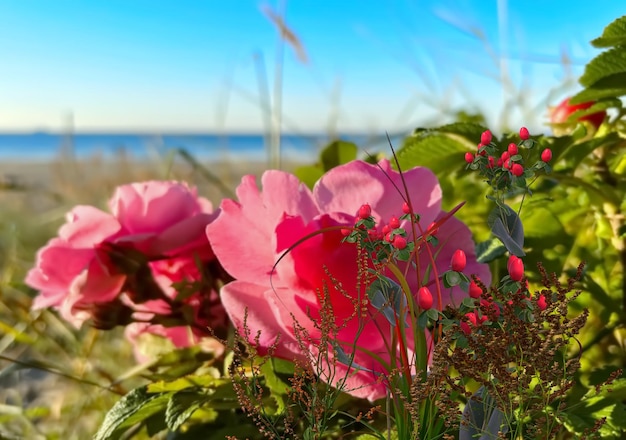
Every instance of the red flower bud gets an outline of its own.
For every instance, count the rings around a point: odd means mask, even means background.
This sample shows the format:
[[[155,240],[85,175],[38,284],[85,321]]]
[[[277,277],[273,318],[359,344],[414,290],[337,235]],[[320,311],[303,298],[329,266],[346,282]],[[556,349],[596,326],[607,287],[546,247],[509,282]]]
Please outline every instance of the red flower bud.
[[[406,202],[404,202],[402,208],[403,213],[405,214],[409,214],[411,211],[409,204]]]
[[[460,328],[462,332],[466,335],[468,335],[471,333],[471,329],[468,323],[463,321],[461,322],[460,323]]]
[[[475,312],[468,312],[470,313],[466,313],[465,316],[468,320],[473,326],[477,326],[478,322],[478,318]]]
[[[526,127],[522,127],[519,131],[519,135],[522,140],[528,140],[530,135],[528,130]]]
[[[551,124],[561,124],[566,123],[571,114],[579,110],[584,110],[589,108],[596,103],[595,101],[591,101],[573,105],[569,104],[570,98],[566,98],[557,106],[551,110],[550,117]],[[577,121],[587,121],[597,129],[603,122],[606,116],[606,111],[600,111],[589,115],[581,116]]]
[[[540,295],[537,301],[537,305],[539,309],[540,310],[542,311],[546,309],[547,307],[546,299],[544,295]]]
[[[460,272],[464,270],[466,266],[466,256],[464,251],[460,249],[457,249],[454,253],[451,259],[451,267],[453,271],[455,271]]]
[[[481,297],[482,293],[482,289],[472,280],[470,283],[469,288],[469,292],[468,292],[470,297],[476,299]]]
[[[472,163],[474,159],[474,155],[472,153],[468,152],[466,153],[465,154],[465,161],[468,163]]]
[[[488,129],[481,134],[481,144],[486,145],[487,145],[491,142],[492,138],[492,134]]]
[[[393,240],[393,246],[398,249],[401,250],[405,248],[406,248],[407,244],[406,239],[403,237],[399,235],[396,235]]]
[[[510,156],[514,156],[514,155],[518,154],[518,148],[516,144],[514,143],[510,143],[508,147],[507,151]]]
[[[432,308],[433,304],[433,297],[429,289],[426,286],[419,288],[417,296],[418,301],[418,305],[421,309],[426,310]]]
[[[545,162],[549,162],[552,158],[552,153],[550,149],[549,148],[545,148],[547,149],[544,149],[541,155],[541,160]]]
[[[391,229],[396,229],[400,227],[400,222],[398,218],[394,216],[390,219],[389,223],[389,227],[390,225]]]
[[[369,204],[363,204],[359,209],[358,213],[358,217],[363,220],[369,218],[371,215],[371,208]]]
[[[512,174],[518,177],[522,176],[524,173],[524,169],[522,165],[516,163],[512,165],[511,170]]]
[[[343,236],[347,236],[351,234],[352,230],[352,229],[347,228],[343,228],[342,227],[341,232]]]
[[[521,281],[523,277],[524,271],[524,265],[522,259],[514,255],[510,255],[507,265],[507,269],[509,273],[510,278],[514,281]]]

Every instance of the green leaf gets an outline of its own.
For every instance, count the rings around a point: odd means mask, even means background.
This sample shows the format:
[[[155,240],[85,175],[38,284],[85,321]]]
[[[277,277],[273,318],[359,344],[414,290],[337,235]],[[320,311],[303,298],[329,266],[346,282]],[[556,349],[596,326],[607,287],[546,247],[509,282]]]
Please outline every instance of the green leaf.
[[[621,139],[618,134],[614,132],[611,132],[605,136],[591,139],[587,141],[579,143],[572,143],[566,146],[558,156],[557,158],[555,155],[555,161],[562,159],[566,161],[566,169],[571,170],[575,170],[582,161],[587,157],[596,149],[602,147],[606,147],[608,148],[621,142]]]
[[[164,393],[152,394],[148,393],[146,387],[141,387],[131,391],[120,399],[108,412],[100,428],[94,437],[94,440],[112,440],[119,439],[124,432],[130,427],[147,419],[154,414],[164,411],[172,394],[170,393]]]
[[[477,261],[481,263],[488,263],[497,259],[502,256],[506,253],[506,248],[499,239],[495,238],[491,238],[476,245],[476,249]]]
[[[464,152],[475,150],[481,135],[486,128],[478,124],[470,123],[455,123],[432,129],[416,129],[413,135],[405,139],[403,146],[397,153],[398,160],[402,169],[408,169],[418,165],[427,167],[436,172],[457,168],[461,169],[465,164],[463,157]]]
[[[391,325],[395,326],[398,319],[402,319],[402,310],[406,315],[407,307],[406,298],[402,290],[401,286],[391,279],[384,276],[379,276],[373,281],[367,289],[367,295],[372,306],[381,311]]]
[[[217,378],[211,375],[190,375],[171,381],[161,381],[153,383],[147,385],[147,392],[152,393],[173,392],[193,388],[213,388],[231,383],[229,378]]]
[[[615,48],[604,52],[594,58],[586,65],[584,74],[580,77],[579,81],[584,87],[588,87],[602,79],[617,74],[626,72],[626,51],[622,48]]]
[[[524,231],[522,223],[517,213],[508,206],[504,204],[493,209],[487,218],[487,222],[491,229],[492,234],[500,240],[511,254],[521,257],[526,255],[523,250],[524,242]],[[502,213],[503,209],[505,211],[503,217]]]
[[[591,41],[592,45],[598,48],[611,47],[615,46],[626,45],[626,16],[622,16],[614,21],[605,28],[603,34],[599,37]]]
[[[626,95],[626,71],[601,78],[571,98],[570,102],[573,104],[589,101],[594,101],[606,98],[614,98]]]
[[[321,153],[321,160],[324,171],[327,171],[335,167],[349,162],[356,159],[358,151],[358,147],[354,143],[338,140],[331,143],[326,147],[325,147]]]
[[[312,165],[302,166],[295,169],[294,173],[298,178],[302,182],[310,188],[313,188],[314,184],[324,175],[324,170],[320,166]]]
[[[207,401],[207,396],[202,394],[186,392],[178,392],[171,397],[168,402],[165,413],[165,421],[169,429],[176,432],[189,418],[189,417]]]

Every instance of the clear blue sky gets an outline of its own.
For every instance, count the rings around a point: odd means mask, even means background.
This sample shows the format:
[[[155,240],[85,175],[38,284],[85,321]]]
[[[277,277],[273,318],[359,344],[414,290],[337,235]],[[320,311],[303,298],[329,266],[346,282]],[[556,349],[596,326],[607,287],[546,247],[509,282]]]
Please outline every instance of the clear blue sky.
[[[581,74],[583,64],[599,52],[587,43],[602,32],[605,25],[626,12],[626,5],[616,0],[579,1],[575,0],[290,0],[285,3],[285,22],[301,41],[309,60],[301,63],[290,46],[284,48],[283,93],[284,131],[336,131],[389,132],[427,123],[444,122],[451,109],[481,109],[487,113],[495,129],[504,124],[540,127],[545,118],[545,106],[576,90],[575,82],[567,89],[555,90],[560,84]],[[0,5],[0,131],[27,130],[62,130],[69,113],[73,113],[75,130],[118,131],[148,130],[155,133],[171,130],[216,131],[261,131],[267,114],[261,104],[258,68],[263,63],[268,87],[273,94],[278,30],[262,11],[262,4],[280,10],[277,0],[261,2],[254,0],[1,0]],[[563,53],[573,62],[567,69],[560,63]],[[503,77],[511,83],[503,88]]]

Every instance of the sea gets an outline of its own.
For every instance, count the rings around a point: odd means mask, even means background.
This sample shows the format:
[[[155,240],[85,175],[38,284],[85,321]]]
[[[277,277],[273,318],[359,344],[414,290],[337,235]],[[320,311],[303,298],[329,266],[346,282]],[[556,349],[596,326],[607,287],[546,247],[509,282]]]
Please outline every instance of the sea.
[[[31,133],[0,133],[0,161],[46,161],[68,154],[77,159],[99,156],[105,159],[115,157],[123,154],[129,157],[139,159],[158,156],[166,156],[180,149],[200,160],[244,159],[250,161],[262,161],[268,159],[268,138],[261,134],[178,134],[174,133],[162,134],[132,133],[77,133],[67,134],[43,132]],[[282,134],[281,139],[281,159],[291,161],[309,162],[315,161],[323,147],[336,138],[357,143],[364,157],[366,151],[372,153],[389,150],[386,133],[374,136],[361,134],[352,134],[333,137],[323,134]],[[403,135],[395,134],[390,137],[394,146],[399,146]]]

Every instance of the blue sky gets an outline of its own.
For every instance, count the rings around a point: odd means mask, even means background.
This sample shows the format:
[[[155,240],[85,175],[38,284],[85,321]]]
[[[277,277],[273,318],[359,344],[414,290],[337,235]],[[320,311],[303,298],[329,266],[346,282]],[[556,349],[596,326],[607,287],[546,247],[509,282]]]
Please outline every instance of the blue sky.
[[[290,46],[285,47],[282,80],[283,130],[297,132],[327,131],[379,133],[407,129],[419,125],[446,122],[454,109],[483,110],[494,129],[527,125],[538,130],[545,121],[546,106],[576,90],[575,80],[588,60],[599,52],[588,44],[609,23],[626,11],[616,0],[577,1],[467,0],[300,0],[259,2],[255,0],[82,0],[1,0],[0,9],[0,131],[63,130],[71,113],[76,131],[263,131],[269,115],[263,89],[273,96],[278,35],[275,27],[263,12],[263,4],[277,11],[284,5],[286,23],[301,41],[309,61],[302,63]],[[572,63],[564,68],[561,58],[564,53]]]

